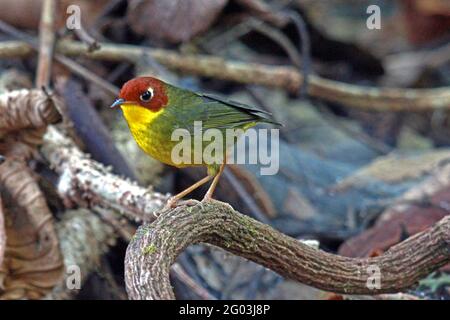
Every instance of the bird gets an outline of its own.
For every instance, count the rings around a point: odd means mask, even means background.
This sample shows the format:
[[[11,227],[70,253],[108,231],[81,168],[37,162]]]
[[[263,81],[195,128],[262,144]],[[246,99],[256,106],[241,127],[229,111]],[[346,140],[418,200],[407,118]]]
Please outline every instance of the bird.
[[[181,199],[199,187],[213,180],[202,201],[211,199],[225,167],[227,154],[230,148],[235,144],[235,140],[224,145],[222,153],[217,156],[224,160],[209,164],[202,159],[199,163],[180,163],[173,160],[172,151],[177,142],[172,140],[172,133],[177,129],[182,129],[191,134],[195,132],[194,121],[201,121],[203,129],[216,129],[225,134],[226,129],[240,129],[244,131],[260,123],[280,124],[274,120],[269,112],[241,103],[225,99],[216,95],[195,92],[172,85],[154,77],[146,76],[140,76],[123,83],[118,98],[112,103],[111,108],[120,107],[133,137],[141,149],[147,154],[165,164],[179,168],[191,166],[203,166],[207,168],[207,175],[203,178],[179,193],[169,198],[165,207],[174,208]],[[200,152],[204,150],[206,144],[202,143]]]

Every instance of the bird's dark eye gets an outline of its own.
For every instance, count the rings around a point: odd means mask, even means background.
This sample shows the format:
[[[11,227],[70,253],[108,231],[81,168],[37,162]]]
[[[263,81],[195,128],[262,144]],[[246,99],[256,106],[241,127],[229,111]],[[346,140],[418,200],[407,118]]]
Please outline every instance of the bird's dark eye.
[[[146,102],[150,101],[152,99],[153,95],[153,93],[149,90],[147,90],[147,91],[142,94],[141,93],[140,99],[141,101]]]

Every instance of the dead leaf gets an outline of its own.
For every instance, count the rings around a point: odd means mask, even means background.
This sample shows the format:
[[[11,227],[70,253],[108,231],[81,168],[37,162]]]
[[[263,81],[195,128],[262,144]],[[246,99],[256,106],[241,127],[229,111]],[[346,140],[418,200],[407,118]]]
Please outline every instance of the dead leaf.
[[[392,246],[402,241],[407,237],[424,230],[443,218],[447,213],[438,209],[413,207],[409,211],[392,214],[391,219],[382,221],[359,235],[349,239],[340,247],[339,254],[346,256],[357,257],[367,257],[380,255],[380,253],[384,252]]]
[[[154,39],[163,40],[175,43],[187,41],[207,29],[213,23],[229,0],[151,0],[147,1],[137,0],[129,0],[127,16],[129,23],[134,31],[138,33]]]
[[[442,161],[450,157],[450,151],[445,149],[443,150],[432,151],[419,154],[391,154],[384,156],[378,158],[364,167],[358,170],[353,174],[340,182],[333,188],[334,191],[345,190],[352,187],[355,188],[363,186],[374,181],[380,181],[391,184],[399,183],[403,181],[419,179],[428,174]]]
[[[41,90],[31,90],[23,89],[4,93],[0,95],[0,110],[2,115],[0,123],[0,153],[5,156],[5,161],[0,167],[0,192],[4,205],[6,241],[6,249],[0,269],[0,299],[38,299],[43,297],[61,280],[63,271],[62,257],[57,236],[53,224],[53,217],[47,205],[45,197],[39,188],[35,174],[26,163],[37,154],[36,147],[40,145],[47,125],[56,121],[60,118],[57,108],[57,98],[50,97]]]
[[[61,280],[63,272],[62,256],[60,252],[58,239],[53,224],[53,219],[44,197],[37,184],[32,172],[24,162],[16,160],[7,160],[0,168],[0,180],[2,188],[2,195],[5,201],[7,245],[3,263],[0,268],[0,299],[39,299],[46,295]]]
[[[434,40],[445,37],[449,33],[450,27],[450,6],[448,0],[429,0],[425,1],[421,0],[403,0],[403,19],[405,24],[408,37],[411,42],[418,45],[427,43]]]
[[[2,115],[0,119],[0,138],[3,133],[29,128],[42,128],[49,124],[57,122],[60,118],[59,112],[55,109],[54,101],[47,96],[42,90],[35,89],[31,90],[24,89],[20,90],[15,90],[0,95],[0,114]]]
[[[437,222],[450,213],[450,163],[447,161],[442,161],[434,170],[433,174],[422,182],[412,187],[401,195],[394,203],[379,216],[374,226],[370,228],[358,235],[349,239],[341,245],[338,252],[342,255],[353,257],[363,257],[378,256],[394,245],[417,233],[425,230]],[[450,264],[448,264],[442,268],[449,271]]]

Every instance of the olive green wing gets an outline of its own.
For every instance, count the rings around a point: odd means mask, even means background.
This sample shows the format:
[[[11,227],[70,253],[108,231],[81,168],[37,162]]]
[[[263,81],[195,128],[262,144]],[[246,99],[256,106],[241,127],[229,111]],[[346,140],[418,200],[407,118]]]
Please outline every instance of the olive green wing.
[[[196,94],[200,99],[190,109],[192,118],[198,121],[202,121],[202,125],[204,129],[216,128],[221,130],[230,129],[246,129],[262,122],[280,125],[280,124],[273,120],[270,113],[235,101],[226,100],[214,95],[206,94]]]
[[[273,119],[271,113],[233,100],[227,100],[215,95],[207,94],[198,94],[203,100],[210,112],[210,124],[217,124],[220,126],[221,122],[229,122],[224,124],[228,129],[228,124],[232,127],[240,127],[241,125],[245,126],[248,124],[255,124],[260,122],[278,125],[282,125]]]
[[[281,125],[273,120],[270,113],[263,110],[234,101],[227,100],[211,94],[202,94],[170,86],[172,106],[172,108],[168,108],[178,121],[176,127],[188,129],[192,133],[194,126],[194,121],[201,121],[203,129],[207,129],[214,128],[222,130],[229,129],[246,129],[262,122]]]

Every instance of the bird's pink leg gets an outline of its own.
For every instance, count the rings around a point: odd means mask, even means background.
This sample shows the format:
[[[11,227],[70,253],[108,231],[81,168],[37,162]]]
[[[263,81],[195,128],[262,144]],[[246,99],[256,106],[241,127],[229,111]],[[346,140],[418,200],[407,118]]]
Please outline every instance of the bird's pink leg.
[[[214,176],[209,175],[198,181],[189,187],[177,194],[169,198],[166,204],[165,208],[172,208],[176,206],[177,202],[185,196],[193,191],[199,187],[210,181],[213,177]]]
[[[221,176],[223,172],[225,167],[225,163],[221,164],[219,171],[216,176],[215,176],[213,181],[203,199],[203,201],[206,201],[211,199],[219,181],[220,177]]]

